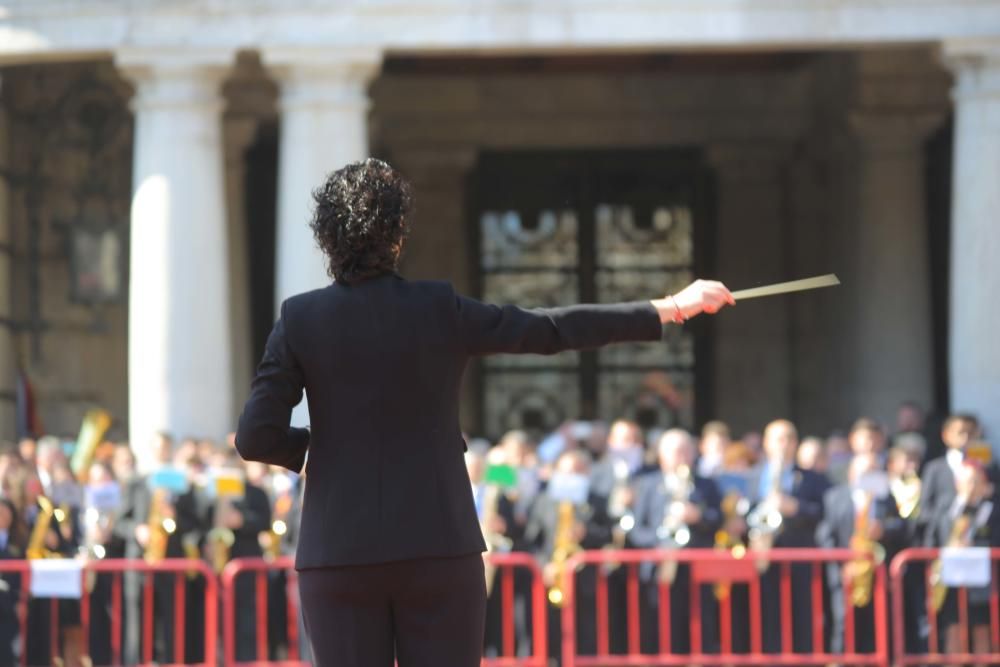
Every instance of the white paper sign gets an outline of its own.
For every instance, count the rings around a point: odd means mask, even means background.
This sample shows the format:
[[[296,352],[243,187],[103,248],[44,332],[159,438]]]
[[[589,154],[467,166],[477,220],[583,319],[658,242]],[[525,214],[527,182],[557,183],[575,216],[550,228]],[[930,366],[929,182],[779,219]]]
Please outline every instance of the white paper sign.
[[[991,581],[991,568],[990,549],[983,547],[971,547],[967,548],[953,547],[946,547],[941,550],[941,578],[944,585],[952,587],[982,587],[989,586]]]
[[[31,569],[31,577],[30,594],[35,597],[80,599],[82,595],[82,562],[74,559],[35,559],[29,561]]]

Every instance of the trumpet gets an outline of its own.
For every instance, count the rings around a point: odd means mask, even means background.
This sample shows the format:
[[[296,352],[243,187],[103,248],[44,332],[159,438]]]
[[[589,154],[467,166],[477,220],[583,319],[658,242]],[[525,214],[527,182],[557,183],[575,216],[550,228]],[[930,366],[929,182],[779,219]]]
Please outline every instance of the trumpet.
[[[550,564],[552,581],[547,593],[548,600],[554,607],[561,608],[565,602],[564,586],[564,578],[567,574],[567,561],[581,549],[573,534],[573,530],[576,519],[574,504],[570,501],[561,501],[558,506],[558,514],[554,548]]]

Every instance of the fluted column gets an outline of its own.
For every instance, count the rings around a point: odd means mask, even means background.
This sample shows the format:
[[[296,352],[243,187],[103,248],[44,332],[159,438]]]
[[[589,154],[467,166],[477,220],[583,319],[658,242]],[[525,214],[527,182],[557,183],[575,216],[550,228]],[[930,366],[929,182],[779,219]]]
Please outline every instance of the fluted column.
[[[955,125],[953,167],[949,353],[951,402],[953,410],[976,413],[982,421],[989,441],[1000,453],[1000,348],[996,344],[1000,288],[1000,135],[1000,42],[945,45],[945,57],[954,74]]]
[[[381,54],[366,51],[346,53],[335,51],[307,52],[264,49],[262,60],[279,82],[280,133],[275,276],[276,314],[282,301],[296,294],[325,286],[331,282],[323,255],[316,245],[309,224],[313,208],[312,191],[321,185],[329,173],[344,165],[368,157],[368,112],[370,105],[368,86],[380,67]],[[304,400],[293,412],[292,423],[300,426],[309,423]]]
[[[232,428],[233,420],[229,278],[221,122],[220,83],[232,58],[227,54],[136,54],[118,55],[119,66],[136,87],[133,105],[135,120],[130,252],[129,332],[129,428],[131,441],[142,463],[151,435],[160,429],[178,434],[219,438]]]

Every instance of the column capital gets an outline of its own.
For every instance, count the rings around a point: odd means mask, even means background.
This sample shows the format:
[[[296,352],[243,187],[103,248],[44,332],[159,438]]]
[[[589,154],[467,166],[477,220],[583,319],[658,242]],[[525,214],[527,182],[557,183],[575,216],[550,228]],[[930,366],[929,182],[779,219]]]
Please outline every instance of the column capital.
[[[947,41],[941,45],[941,60],[946,67],[951,70],[955,78],[955,84],[952,90],[953,99],[957,102],[968,99],[988,99],[1000,101],[1000,39],[970,39]]]
[[[792,146],[791,142],[773,141],[763,142],[759,141],[731,142],[716,142],[709,144],[704,153],[706,162],[715,169],[723,180],[736,181],[751,181],[770,180],[778,177],[780,170],[793,156]]]
[[[261,61],[278,81],[280,86],[280,106],[282,110],[316,108],[367,109],[369,105],[368,87],[380,70],[382,63],[382,52],[377,49],[326,49],[264,48],[261,53]]]
[[[866,152],[885,154],[921,151],[924,143],[928,136],[942,125],[946,117],[945,111],[884,112],[880,111],[852,111],[847,114],[847,124],[853,136],[860,141],[861,148]]]
[[[167,50],[123,49],[115,53],[115,63],[122,74],[135,86],[136,94],[132,101],[133,111],[161,109],[198,108],[210,111],[221,111],[223,104],[220,84],[230,71],[235,60],[234,52],[226,50]]]

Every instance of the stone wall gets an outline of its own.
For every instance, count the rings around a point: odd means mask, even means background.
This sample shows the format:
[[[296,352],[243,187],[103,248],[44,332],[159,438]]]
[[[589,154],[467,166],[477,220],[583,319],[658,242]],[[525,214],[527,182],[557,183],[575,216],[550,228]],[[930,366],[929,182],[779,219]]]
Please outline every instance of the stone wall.
[[[12,258],[9,281],[0,278],[13,297],[10,312],[15,328],[12,355],[24,368],[36,392],[41,421],[48,432],[64,436],[75,436],[86,409],[101,405],[121,421],[127,413],[126,337],[127,333],[127,246],[131,181],[131,118],[126,104],[131,92],[108,62],[12,67],[4,70],[2,100],[8,131],[6,158],[9,197],[7,209]],[[119,302],[89,305],[73,299],[70,242],[74,228],[96,229],[111,229],[119,232],[122,288]],[[114,434],[124,436],[124,423],[117,422]],[[4,424],[5,435],[13,435],[12,428]]]
[[[713,260],[715,275],[735,288],[832,271],[840,274],[845,286],[826,292],[752,302],[721,316],[715,321],[711,359],[714,412],[738,431],[759,428],[770,418],[791,417],[812,433],[847,425],[864,411],[888,421],[897,402],[911,398],[930,404],[932,366],[926,341],[912,335],[928,327],[925,238],[923,182],[910,176],[922,169],[919,141],[893,167],[903,180],[888,176],[869,184],[865,153],[849,123],[854,112],[879,104],[904,124],[921,120],[930,106],[942,116],[948,105],[947,77],[929,49],[856,53],[801,54],[781,59],[749,59],[735,68],[706,65],[663,71],[552,71],[463,73],[460,66],[444,73],[387,71],[373,85],[375,146],[409,173],[417,189],[418,219],[408,247],[404,268],[409,276],[446,278],[464,289],[477,269],[469,238],[472,223],[465,208],[465,182],[482,150],[700,147],[715,172],[716,191]],[[878,302],[867,296],[872,283],[878,285]],[[879,261],[902,248],[902,258]],[[893,294],[905,295],[899,302],[884,303]]]

